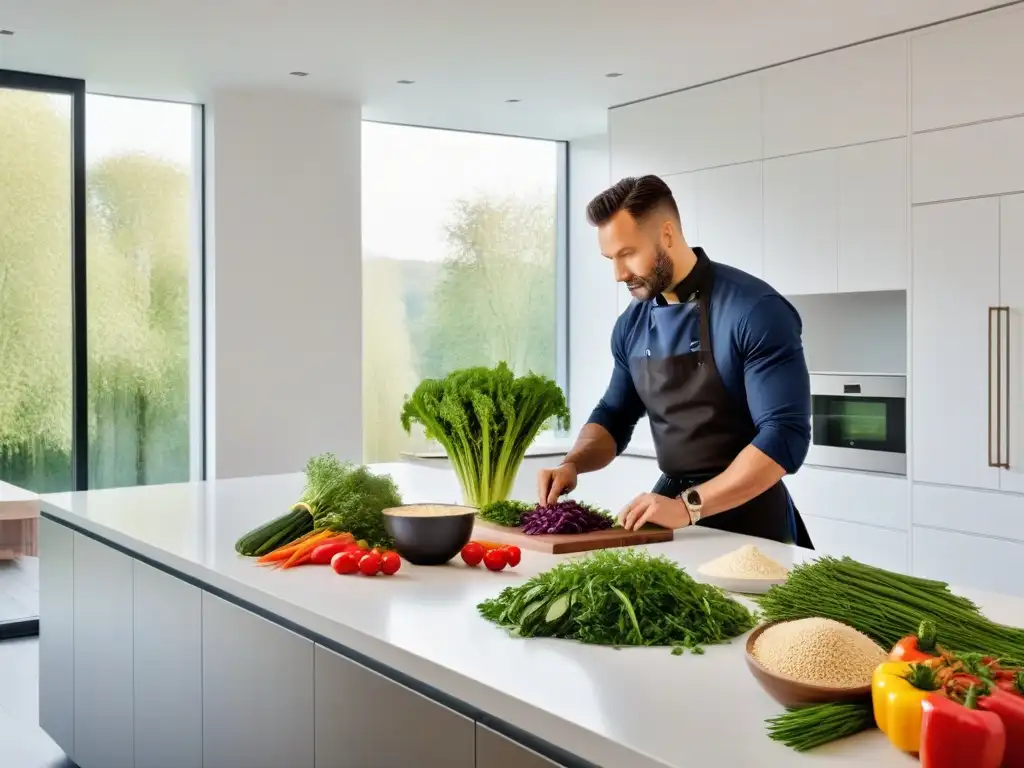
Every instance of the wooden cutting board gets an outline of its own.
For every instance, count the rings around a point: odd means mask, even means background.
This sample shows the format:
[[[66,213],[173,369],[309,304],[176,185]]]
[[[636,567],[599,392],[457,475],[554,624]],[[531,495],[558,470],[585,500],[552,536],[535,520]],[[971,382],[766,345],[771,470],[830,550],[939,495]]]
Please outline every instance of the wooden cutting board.
[[[552,554],[568,554],[603,549],[634,546],[671,541],[675,535],[672,530],[660,528],[650,528],[637,531],[629,531],[619,528],[580,534],[552,534],[530,535],[524,534],[521,528],[508,528],[477,520],[474,529],[474,539],[518,545],[520,548]]]

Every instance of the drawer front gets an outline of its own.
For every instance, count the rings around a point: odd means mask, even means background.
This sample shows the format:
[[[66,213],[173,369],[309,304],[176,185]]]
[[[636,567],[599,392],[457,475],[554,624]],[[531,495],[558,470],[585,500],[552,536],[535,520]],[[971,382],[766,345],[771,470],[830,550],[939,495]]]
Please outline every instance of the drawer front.
[[[804,516],[804,522],[817,553],[836,557],[847,556],[864,563],[904,574],[910,570],[908,533],[824,518]]]
[[[795,474],[784,479],[797,508],[805,516],[818,517],[908,531],[910,520],[909,482],[905,478],[837,470],[831,470],[805,466]]]
[[[1014,565],[1024,561],[1024,543],[1007,540],[915,526],[913,532],[913,575],[925,578],[941,580],[956,586],[1016,596],[1024,596],[1024,583]]]

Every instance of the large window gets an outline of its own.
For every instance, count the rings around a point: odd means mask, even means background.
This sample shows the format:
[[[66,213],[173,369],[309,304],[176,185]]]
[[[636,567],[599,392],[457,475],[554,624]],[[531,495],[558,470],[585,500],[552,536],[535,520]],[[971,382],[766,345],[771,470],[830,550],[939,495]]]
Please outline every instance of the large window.
[[[38,492],[188,480],[197,466],[198,410],[192,392],[198,379],[196,282],[199,278],[198,108],[188,105],[90,95],[85,98],[84,206],[76,206],[73,168],[82,162],[73,134],[82,129],[81,116],[75,114],[74,88],[47,90],[48,79],[9,75],[0,81],[0,480]],[[86,386],[75,386],[75,355],[84,351]],[[85,282],[73,263],[84,253]],[[84,318],[74,315],[84,295]]]
[[[439,377],[456,368],[506,361],[517,373],[532,371],[549,376],[565,386],[564,217],[565,144],[556,142],[364,122],[362,136],[364,456],[367,461],[397,460],[401,452],[428,449],[421,437],[407,438],[398,422],[402,400],[422,378]]]

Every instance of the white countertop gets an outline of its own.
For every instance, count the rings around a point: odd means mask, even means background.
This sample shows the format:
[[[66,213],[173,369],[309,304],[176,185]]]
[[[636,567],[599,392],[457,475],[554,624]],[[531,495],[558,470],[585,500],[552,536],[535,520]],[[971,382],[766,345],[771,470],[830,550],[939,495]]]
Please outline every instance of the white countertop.
[[[306,567],[284,572],[263,569],[234,553],[234,542],[242,532],[287,511],[302,490],[301,474],[203,483],[109,490],[42,496],[42,511],[329,638],[604,768],[636,768],[708,766],[911,766],[917,762],[898,753],[878,732],[866,733],[802,756],[768,739],[763,720],[783,711],[748,674],[743,657],[743,640],[708,648],[704,656],[673,656],[666,648],[618,650],[547,639],[514,639],[479,616],[476,604],[554,564],[556,557],[525,551],[519,568],[496,573],[455,564],[421,569],[406,563],[394,578],[340,577],[327,568]],[[393,475],[407,501],[453,502],[461,497],[451,472],[409,463],[377,466]],[[691,569],[733,549],[748,539],[707,529],[681,531],[675,541],[649,547]],[[968,592],[997,621],[1024,626],[1024,600]],[[794,547],[758,540],[758,547],[786,565],[807,555]]]

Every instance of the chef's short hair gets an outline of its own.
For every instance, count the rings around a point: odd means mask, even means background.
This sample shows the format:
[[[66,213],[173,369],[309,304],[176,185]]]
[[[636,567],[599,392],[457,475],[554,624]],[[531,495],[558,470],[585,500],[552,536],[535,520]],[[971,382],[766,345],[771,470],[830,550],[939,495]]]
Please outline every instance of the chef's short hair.
[[[679,212],[670,187],[657,175],[646,175],[639,177],[626,177],[593,198],[587,207],[586,213],[588,222],[595,227],[605,223],[621,210],[625,210],[639,223],[656,211],[663,210],[672,214],[678,222]]]

